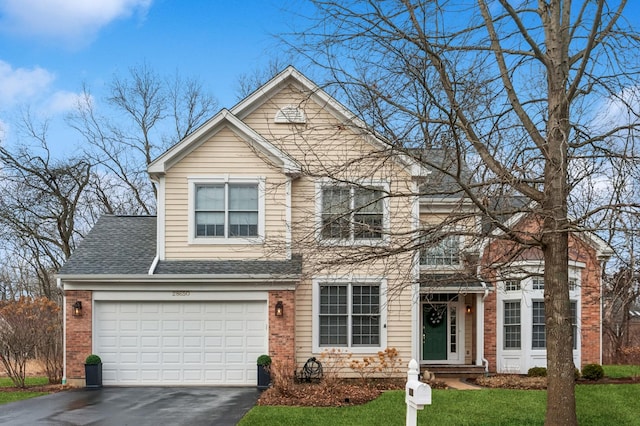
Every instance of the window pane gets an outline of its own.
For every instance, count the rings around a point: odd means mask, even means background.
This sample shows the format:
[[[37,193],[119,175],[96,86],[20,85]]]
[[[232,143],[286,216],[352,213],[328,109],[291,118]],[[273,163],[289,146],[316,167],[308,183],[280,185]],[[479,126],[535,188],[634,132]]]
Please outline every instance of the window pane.
[[[320,346],[334,345],[335,346],[346,346],[348,343],[347,329],[348,325],[347,289],[347,285],[333,285],[331,286],[320,286],[320,319],[319,342]]]
[[[355,346],[375,346],[379,345],[380,339],[379,294],[379,286],[369,285],[352,285],[352,344]]]
[[[540,301],[534,301],[532,304],[532,348],[537,349],[542,349],[546,348],[545,323],[545,313],[544,302]]]
[[[229,211],[258,211],[258,186],[254,184],[245,184],[241,185],[235,184],[229,184]]]
[[[520,291],[521,287],[521,281],[519,280],[508,280],[506,281],[505,282],[505,291]]]
[[[195,217],[196,225],[196,236],[211,237],[224,237],[224,213],[215,213],[197,212]]]
[[[544,290],[544,278],[542,277],[533,277],[532,280],[532,286],[533,290]]]
[[[504,345],[505,349],[519,349],[521,345],[520,313],[520,301],[514,301],[510,302],[504,302]]]
[[[350,233],[350,189],[345,187],[329,187],[323,188],[322,197],[322,229],[321,234],[323,238],[334,239],[349,239]]]
[[[224,185],[203,185],[199,186],[196,186],[196,203],[195,207],[197,211],[201,211],[205,210],[212,211],[224,211]]]
[[[249,237],[254,237],[258,236],[258,212],[240,212],[242,213],[235,212],[233,213],[229,212],[229,236],[232,237],[238,236]]]
[[[572,331],[573,345],[573,349],[577,349],[577,334],[578,330],[577,325],[577,302],[575,301],[571,301],[570,303],[571,317]]]

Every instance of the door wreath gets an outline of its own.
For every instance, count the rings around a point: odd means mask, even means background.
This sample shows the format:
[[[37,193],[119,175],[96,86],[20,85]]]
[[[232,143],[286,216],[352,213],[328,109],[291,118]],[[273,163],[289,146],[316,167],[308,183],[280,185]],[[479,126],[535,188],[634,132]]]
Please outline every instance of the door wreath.
[[[444,315],[446,311],[446,309],[440,309],[433,307],[431,310],[430,314],[428,317],[428,322],[430,326],[435,327],[436,327],[442,324]]]

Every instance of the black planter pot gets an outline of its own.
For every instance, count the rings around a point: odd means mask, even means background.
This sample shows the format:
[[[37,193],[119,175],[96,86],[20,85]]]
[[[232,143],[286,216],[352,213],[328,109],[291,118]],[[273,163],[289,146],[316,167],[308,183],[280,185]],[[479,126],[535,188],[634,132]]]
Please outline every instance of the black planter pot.
[[[271,381],[270,374],[268,370],[268,366],[257,365],[257,382],[258,380],[257,388],[260,390],[266,390],[269,386]]]
[[[97,364],[85,364],[85,372],[86,388],[90,388],[95,389],[102,387],[102,364],[101,363]]]

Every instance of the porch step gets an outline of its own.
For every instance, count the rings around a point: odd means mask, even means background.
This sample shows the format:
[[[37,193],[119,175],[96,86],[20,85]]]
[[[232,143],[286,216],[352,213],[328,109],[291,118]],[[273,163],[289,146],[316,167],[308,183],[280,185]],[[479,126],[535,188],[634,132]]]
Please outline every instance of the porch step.
[[[436,380],[439,378],[474,378],[484,376],[485,371],[483,366],[469,365],[449,365],[443,364],[439,365],[435,364],[421,364],[420,369],[421,373],[426,370],[435,375]]]

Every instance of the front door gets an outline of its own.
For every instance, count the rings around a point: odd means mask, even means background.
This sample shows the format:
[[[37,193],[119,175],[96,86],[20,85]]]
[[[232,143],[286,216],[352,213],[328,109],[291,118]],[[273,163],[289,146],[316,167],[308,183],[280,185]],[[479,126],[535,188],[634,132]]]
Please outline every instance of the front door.
[[[447,360],[447,304],[433,303],[435,304],[424,304],[422,317],[423,329],[423,340],[422,348],[424,360]]]

